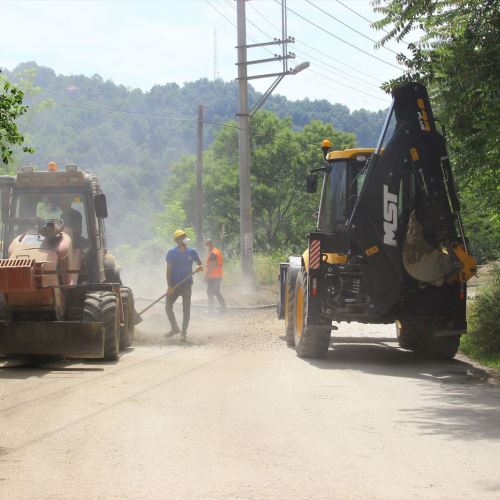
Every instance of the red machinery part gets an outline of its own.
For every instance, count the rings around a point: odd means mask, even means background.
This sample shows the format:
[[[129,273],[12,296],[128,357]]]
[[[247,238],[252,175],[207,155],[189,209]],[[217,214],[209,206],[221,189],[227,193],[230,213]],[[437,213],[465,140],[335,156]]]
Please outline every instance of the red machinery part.
[[[35,270],[36,264],[34,259],[25,258],[27,259],[0,259],[0,292],[19,291],[33,291],[36,289],[35,278]]]

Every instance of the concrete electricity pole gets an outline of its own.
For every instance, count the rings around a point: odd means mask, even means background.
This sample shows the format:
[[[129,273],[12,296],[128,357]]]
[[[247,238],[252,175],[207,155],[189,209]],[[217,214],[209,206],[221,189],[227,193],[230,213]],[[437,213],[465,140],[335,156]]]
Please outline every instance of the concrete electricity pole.
[[[237,18],[238,82],[239,100],[238,105],[239,137],[239,163],[240,185],[240,228],[241,262],[244,278],[252,284],[254,280],[252,212],[250,177],[250,143],[249,138],[250,127],[249,117],[258,110],[283,78],[287,75],[296,74],[309,66],[309,62],[303,62],[294,68],[288,69],[288,60],[295,58],[295,54],[288,52],[288,44],[296,41],[287,35],[286,0],[281,0],[282,16],[282,39],[247,45],[246,40],[246,23],[245,0],[237,0]],[[276,79],[249,112],[248,103],[248,81],[253,79],[275,77]],[[247,61],[247,49],[269,46],[282,45],[282,54],[266,59]],[[273,62],[282,61],[282,72],[247,76],[247,65]]]
[[[239,161],[240,191],[240,229],[241,263],[244,277],[252,282],[254,277],[253,258],[253,241],[252,210],[250,176],[249,118],[248,107],[247,57],[246,36],[246,23],[245,0],[237,0],[237,23],[238,63],[238,92],[239,96],[238,109],[239,133]]]
[[[197,133],[197,152],[196,175],[196,187],[195,210],[195,221],[196,243],[197,252],[203,251],[203,210],[204,204],[203,181],[203,107],[201,104],[198,108]]]

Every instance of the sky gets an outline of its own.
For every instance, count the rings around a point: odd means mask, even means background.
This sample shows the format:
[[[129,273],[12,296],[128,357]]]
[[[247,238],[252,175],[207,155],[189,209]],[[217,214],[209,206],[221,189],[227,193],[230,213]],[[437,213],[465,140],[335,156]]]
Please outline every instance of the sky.
[[[175,82],[179,84],[201,78],[220,78],[228,82],[236,78],[236,4],[235,0],[47,1],[0,0],[0,66],[11,70],[19,63],[30,61],[53,68],[59,75],[82,74],[89,76],[97,74],[116,83],[146,91],[156,84]],[[347,105],[351,109],[382,109],[388,106],[390,98],[378,88],[382,82],[401,74],[394,52],[401,52],[405,47],[392,44],[386,49],[374,49],[371,39],[378,40],[384,32],[373,30],[368,22],[344,6],[371,20],[378,19],[368,0],[288,0],[288,34],[297,41],[289,46],[289,51],[296,54],[296,58],[288,62],[291,68],[304,61],[310,61],[310,67],[298,74],[286,76],[274,92],[290,99],[322,99]],[[248,44],[266,42],[281,37],[281,5],[277,0],[251,0],[246,3]],[[248,61],[269,58],[280,51],[278,46],[248,49]],[[280,72],[282,63],[274,62],[249,66],[249,75]],[[270,86],[274,79],[252,80],[253,87],[262,92]]]

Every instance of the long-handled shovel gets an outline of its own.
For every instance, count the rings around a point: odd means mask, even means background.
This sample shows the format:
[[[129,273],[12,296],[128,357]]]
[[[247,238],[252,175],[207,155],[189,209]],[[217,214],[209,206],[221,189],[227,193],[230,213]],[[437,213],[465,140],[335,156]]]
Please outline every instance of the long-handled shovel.
[[[138,313],[137,312],[138,316],[140,316],[168,295],[165,293],[161,296]],[[193,272],[186,276],[180,281],[177,284],[170,288],[172,292],[188,280],[195,274],[199,271],[195,270]]]

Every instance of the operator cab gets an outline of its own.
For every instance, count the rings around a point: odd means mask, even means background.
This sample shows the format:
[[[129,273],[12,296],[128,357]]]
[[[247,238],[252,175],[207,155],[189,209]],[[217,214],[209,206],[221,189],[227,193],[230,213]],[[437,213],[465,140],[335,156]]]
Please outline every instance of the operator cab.
[[[65,231],[71,236],[75,247],[84,249],[89,247],[86,209],[83,196],[78,194],[62,194],[56,190],[51,193],[46,190],[37,192],[24,192],[19,190],[14,193],[13,202],[12,224],[10,228],[10,236],[15,237],[22,234],[39,234],[39,230],[47,224],[58,222],[63,226]]]
[[[329,234],[344,230],[356,203],[364,181],[368,161],[375,150],[371,148],[364,149],[350,149],[326,152],[325,157],[327,164],[323,170],[324,174],[317,224],[317,230]]]
[[[0,177],[0,190],[2,194],[2,223],[3,259],[12,257],[15,248],[19,250],[40,249],[61,250],[61,244],[64,248],[64,255],[68,254],[68,259],[62,257],[60,262],[68,260],[68,265],[62,264],[63,268],[83,270],[77,279],[87,282],[100,282],[104,278],[100,276],[104,267],[104,219],[107,215],[106,200],[95,177],[78,169],[76,165],[67,165],[64,170],[59,170],[54,162],[50,162],[47,171],[36,171],[31,167],[23,167],[15,177]]]

